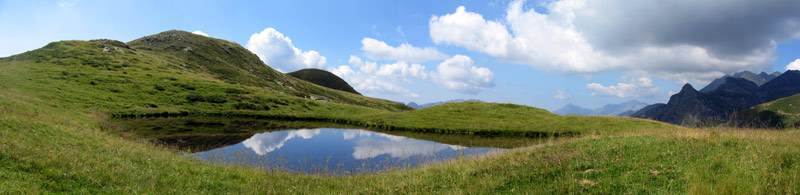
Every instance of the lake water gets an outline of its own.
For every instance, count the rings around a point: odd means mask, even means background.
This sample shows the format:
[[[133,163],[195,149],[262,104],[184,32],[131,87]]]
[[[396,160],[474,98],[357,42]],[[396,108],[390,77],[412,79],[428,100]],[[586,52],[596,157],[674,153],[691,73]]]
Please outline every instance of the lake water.
[[[542,141],[537,139],[513,137],[483,137],[479,136],[420,133],[397,131],[386,132],[360,129],[356,127],[327,123],[237,118],[211,117],[173,117],[167,118],[114,119],[110,121],[116,125],[122,134],[143,138],[158,144],[184,151],[190,156],[209,162],[233,166],[252,167],[276,171],[339,175],[383,172],[389,170],[417,167],[429,163],[438,163],[458,158],[473,158],[489,152],[501,152],[510,148],[534,145]]]
[[[376,172],[392,169],[414,167],[427,163],[435,163],[458,157],[471,157],[484,153],[502,149],[452,145],[369,131],[367,130],[320,128],[318,129],[300,129],[258,133],[240,143],[193,154],[197,158],[212,162],[231,164],[238,166],[248,166],[295,172],[345,174],[351,173]]]

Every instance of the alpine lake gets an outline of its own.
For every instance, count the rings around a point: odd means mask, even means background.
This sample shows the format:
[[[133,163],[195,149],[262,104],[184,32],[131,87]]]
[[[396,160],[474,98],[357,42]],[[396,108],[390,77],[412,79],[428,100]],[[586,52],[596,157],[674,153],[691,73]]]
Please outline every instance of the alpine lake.
[[[514,148],[539,145],[549,140],[544,139],[517,137],[465,135],[376,130],[325,122],[287,121],[262,119],[196,116],[182,117],[122,118],[112,118],[108,123],[124,135],[148,141],[161,146],[172,148],[185,155],[207,162],[229,166],[248,167],[280,172],[332,175],[370,174],[416,167],[444,162],[458,158],[479,158],[483,156],[507,151]]]

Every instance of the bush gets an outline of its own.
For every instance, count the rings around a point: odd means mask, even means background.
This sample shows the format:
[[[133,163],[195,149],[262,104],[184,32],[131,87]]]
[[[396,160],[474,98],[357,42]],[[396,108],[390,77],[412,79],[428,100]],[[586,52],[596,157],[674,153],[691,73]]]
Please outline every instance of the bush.
[[[155,85],[154,88],[159,91],[165,91],[165,88],[164,87],[159,85]]]
[[[226,98],[224,96],[218,95],[210,95],[203,97],[203,98],[205,102],[214,103],[223,103],[227,102]]]
[[[241,89],[233,88],[229,88],[225,90],[225,93],[232,94],[245,94],[250,93],[246,91]]]
[[[193,102],[203,101],[204,100],[203,96],[195,94],[190,94],[185,97],[188,101]]]
[[[172,85],[177,86],[178,86],[184,89],[189,90],[193,90],[197,89],[193,86],[187,84],[181,83],[175,83]]]
[[[196,94],[190,94],[185,97],[188,101],[193,102],[200,102],[219,103],[226,103],[227,101],[226,97],[225,96],[217,95],[212,95],[204,96]]]
[[[234,108],[238,110],[268,110],[271,108],[267,106],[263,106],[251,103],[237,103],[233,105]]]

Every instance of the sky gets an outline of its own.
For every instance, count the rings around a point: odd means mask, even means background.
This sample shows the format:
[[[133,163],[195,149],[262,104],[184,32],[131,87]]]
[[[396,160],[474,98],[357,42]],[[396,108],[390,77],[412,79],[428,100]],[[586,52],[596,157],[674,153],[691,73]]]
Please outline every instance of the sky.
[[[401,102],[427,103],[455,99],[477,99],[489,102],[515,103],[553,110],[570,103],[590,108],[633,100],[649,103],[664,103],[687,82],[699,90],[713,79],[739,71],[768,72],[800,69],[800,0],[766,0],[758,1],[736,0],[636,0],[508,0],[486,1],[447,0],[439,1],[416,0],[394,1],[279,1],[128,1],[72,0],[50,1],[24,0],[14,1],[0,0],[0,56],[8,56],[39,48],[52,41],[67,40],[113,39],[127,42],[144,36],[175,29],[236,42],[256,54],[268,65],[284,73],[306,68],[317,68],[330,71],[344,79],[363,95]]]

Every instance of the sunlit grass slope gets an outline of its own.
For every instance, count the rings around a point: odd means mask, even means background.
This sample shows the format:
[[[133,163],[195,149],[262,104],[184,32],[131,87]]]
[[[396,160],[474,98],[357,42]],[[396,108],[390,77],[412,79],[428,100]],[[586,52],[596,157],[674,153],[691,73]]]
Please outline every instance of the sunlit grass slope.
[[[800,188],[799,131],[769,131],[706,129],[643,130],[612,135],[598,134],[560,141],[554,140],[548,147],[521,150],[505,154],[475,159],[464,159],[407,171],[393,171],[385,174],[338,177],[308,176],[211,165],[144,142],[124,138],[101,128],[102,119],[91,113],[66,109],[23,95],[10,95],[3,93],[0,100],[0,150],[0,193],[74,192],[139,193],[418,193],[516,193],[520,192],[543,193],[657,193],[667,194],[684,193],[759,193],[772,194],[797,193]]]
[[[800,126],[800,94],[798,94],[762,104],[754,106],[751,108],[741,112],[743,119],[741,122],[743,126],[767,127],[770,128],[779,128],[796,127]]]
[[[253,55],[234,43],[178,31],[169,31],[126,43],[108,40],[54,42],[40,49],[0,59],[0,193],[146,193],[150,194],[245,193],[347,193],[519,193],[664,193],[717,192],[739,194],[765,193],[770,194],[798,193],[800,186],[800,134],[798,130],[770,131],[680,128],[662,123],[634,118],[558,116],[536,108],[507,104],[469,103],[449,104],[413,111],[399,103],[327,89],[286,76],[265,66]],[[571,134],[571,138],[552,140],[546,147],[523,149],[510,153],[475,159],[463,159],[413,170],[393,171],[385,174],[336,177],[290,174],[206,164],[170,149],[155,146],[144,140],[122,136],[106,123],[110,113],[234,113],[242,115],[280,115],[323,119],[397,130],[431,131],[521,135],[542,135]]]
[[[374,124],[384,124],[401,129],[424,131],[458,133],[467,132],[473,134],[505,134],[535,136],[591,134],[597,132],[615,132],[620,131],[659,128],[671,129],[679,127],[656,121],[625,117],[560,116],[538,108],[512,104],[507,104],[472,102],[464,102],[462,103],[449,103],[407,112],[374,114],[370,115],[358,115]]]

